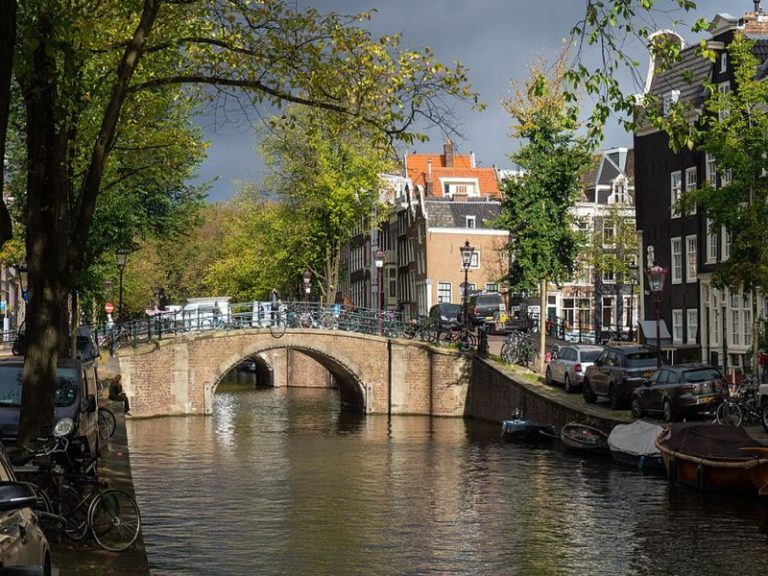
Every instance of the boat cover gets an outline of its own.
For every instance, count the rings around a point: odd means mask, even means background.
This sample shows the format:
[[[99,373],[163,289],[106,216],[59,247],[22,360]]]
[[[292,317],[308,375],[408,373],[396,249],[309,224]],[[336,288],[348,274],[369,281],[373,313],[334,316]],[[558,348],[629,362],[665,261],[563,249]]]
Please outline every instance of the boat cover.
[[[661,426],[643,421],[637,420],[629,424],[615,426],[608,437],[608,445],[612,451],[624,453],[639,456],[644,456],[661,455],[655,445],[655,441],[658,435],[663,429]]]
[[[692,423],[674,423],[671,428],[671,434],[660,444],[674,451],[679,451],[689,455],[712,459],[749,460],[755,458],[754,454],[746,453],[739,448],[762,446],[759,442],[749,436],[743,428],[732,426],[714,424]]]

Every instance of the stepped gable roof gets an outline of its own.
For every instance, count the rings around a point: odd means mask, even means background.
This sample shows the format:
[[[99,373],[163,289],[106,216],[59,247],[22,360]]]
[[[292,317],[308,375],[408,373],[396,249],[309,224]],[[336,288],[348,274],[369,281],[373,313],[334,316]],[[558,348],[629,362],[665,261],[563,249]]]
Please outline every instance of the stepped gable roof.
[[[458,202],[447,199],[432,198],[425,201],[425,207],[428,219],[428,227],[433,228],[466,228],[465,216],[476,216],[476,229],[494,229],[494,220],[499,217],[501,210],[500,203],[495,201],[470,201]]]
[[[489,167],[473,167],[472,157],[468,155],[452,154],[452,166],[447,165],[445,154],[409,154],[406,158],[406,176],[411,179],[415,186],[421,186],[426,190],[431,161],[431,179],[434,184],[434,197],[443,197],[443,191],[440,185],[440,178],[477,178],[480,196],[500,197],[500,192],[495,170]]]

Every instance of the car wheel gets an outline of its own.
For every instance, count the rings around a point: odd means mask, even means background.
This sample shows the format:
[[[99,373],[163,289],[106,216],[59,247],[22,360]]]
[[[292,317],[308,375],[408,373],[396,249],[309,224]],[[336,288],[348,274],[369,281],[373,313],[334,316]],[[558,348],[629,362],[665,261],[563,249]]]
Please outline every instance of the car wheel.
[[[545,383],[548,385],[552,385],[553,383],[551,371],[550,367],[548,366],[545,373]]]
[[[566,393],[570,393],[574,391],[574,388],[571,383],[568,373],[566,373],[564,377],[564,381],[563,386]]]
[[[608,393],[609,399],[609,404],[611,409],[616,410],[621,409],[621,402],[613,386],[611,386]]]
[[[596,403],[597,397],[592,390],[591,386],[588,380],[585,379],[582,392],[585,402],[591,404]]]
[[[675,418],[675,415],[672,408],[671,404],[669,400],[665,399],[663,405],[663,416],[665,421],[669,422],[673,422]]]
[[[638,397],[634,395],[631,402],[631,411],[634,417],[639,419],[643,417],[643,409]]]

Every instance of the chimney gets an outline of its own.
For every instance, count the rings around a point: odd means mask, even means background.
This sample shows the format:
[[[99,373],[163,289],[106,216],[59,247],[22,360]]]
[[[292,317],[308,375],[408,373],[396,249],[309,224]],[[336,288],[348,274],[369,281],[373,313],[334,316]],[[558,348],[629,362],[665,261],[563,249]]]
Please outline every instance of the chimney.
[[[427,172],[425,180],[426,184],[426,195],[431,197],[433,194],[432,170],[432,163],[431,159],[428,159],[427,166]]]
[[[450,139],[444,144],[444,167],[452,168],[454,164],[453,159],[454,161],[454,151],[452,143]]]
[[[471,168],[476,168],[476,164],[475,153],[472,151],[470,151],[470,162]]]

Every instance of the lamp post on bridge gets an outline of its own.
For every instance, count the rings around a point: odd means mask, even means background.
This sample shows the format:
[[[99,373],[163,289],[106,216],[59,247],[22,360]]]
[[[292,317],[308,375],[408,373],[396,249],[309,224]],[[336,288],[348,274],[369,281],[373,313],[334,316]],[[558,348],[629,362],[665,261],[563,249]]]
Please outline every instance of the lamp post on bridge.
[[[382,276],[385,256],[383,251],[379,250],[375,252],[375,264],[377,271],[377,279],[378,319],[378,334],[382,336]]]
[[[469,324],[468,301],[468,271],[471,264],[473,255],[476,249],[471,245],[467,239],[461,250],[462,264],[464,271],[463,309],[464,321],[464,327],[465,333],[469,333],[470,328]]]
[[[125,249],[119,249],[116,254],[119,273],[119,285],[118,308],[118,322],[122,322],[124,317],[123,300],[123,276],[129,252]]]
[[[662,365],[660,339],[660,306],[664,283],[667,273],[667,269],[660,266],[654,261],[653,265],[648,268],[647,272],[647,276],[649,287],[655,307],[656,333],[656,344],[657,368],[661,368]]]
[[[311,292],[311,282],[312,274],[310,270],[307,268],[303,274],[304,292],[304,299],[305,303],[309,301],[309,296]]]

